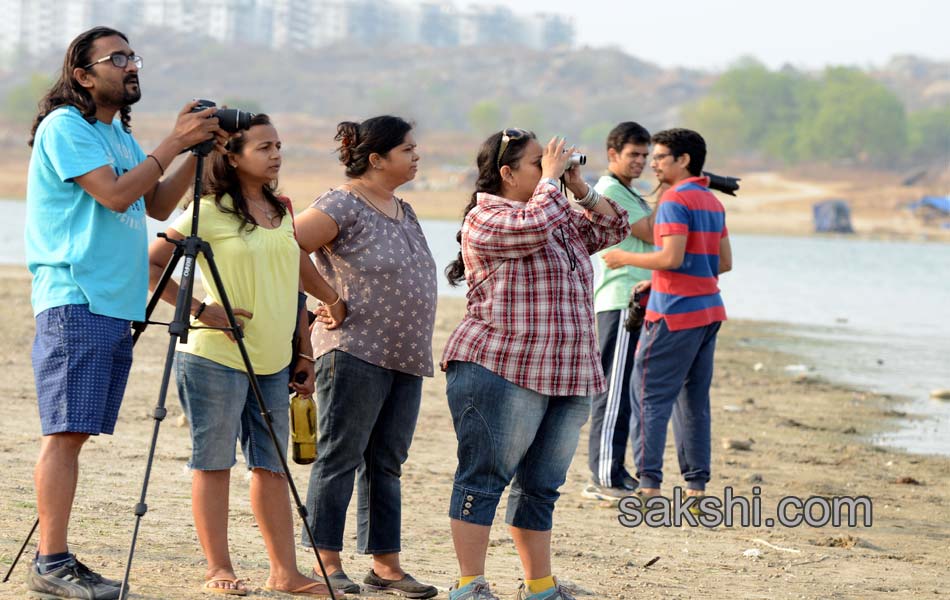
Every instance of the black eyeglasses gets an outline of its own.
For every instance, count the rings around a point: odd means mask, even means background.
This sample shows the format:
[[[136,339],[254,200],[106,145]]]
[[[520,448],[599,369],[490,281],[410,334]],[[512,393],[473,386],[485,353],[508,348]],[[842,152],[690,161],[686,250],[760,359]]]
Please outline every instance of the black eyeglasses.
[[[142,69],[143,65],[143,58],[135,54],[129,55],[117,52],[101,58],[82,68],[86,70],[96,65],[110,60],[114,66],[118,68],[126,68],[130,60],[135,65],[137,69]]]
[[[519,128],[510,128],[502,131],[502,136],[497,159],[496,166],[500,169],[503,156],[509,145],[510,141],[525,138],[530,134],[526,131]]]
[[[676,156],[672,153],[657,153],[652,155],[652,161],[657,162],[659,162],[665,159],[666,157],[671,156]]]

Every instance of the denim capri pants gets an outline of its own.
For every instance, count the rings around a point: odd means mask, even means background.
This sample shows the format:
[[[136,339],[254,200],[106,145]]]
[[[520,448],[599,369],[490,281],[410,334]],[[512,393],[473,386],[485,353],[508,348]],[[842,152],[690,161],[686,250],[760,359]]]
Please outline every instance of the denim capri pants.
[[[540,531],[551,531],[553,510],[578,444],[579,432],[589,415],[590,398],[586,396],[548,396],[516,385],[480,365],[471,362],[451,361],[447,369],[447,396],[458,440],[458,461],[448,515],[453,519],[485,526],[491,526],[502,493],[510,483],[506,522],[517,528]]]
[[[188,465],[191,469],[204,471],[227,470],[234,466],[236,441],[240,440],[248,469],[262,469],[277,473],[283,473],[280,455],[286,456],[289,423],[288,410],[289,405],[288,368],[271,375],[257,375],[265,406],[269,412],[279,445],[279,450],[274,446],[246,373],[190,353],[177,352],[175,360],[178,394],[184,413],[188,418],[192,442],[192,455]]]

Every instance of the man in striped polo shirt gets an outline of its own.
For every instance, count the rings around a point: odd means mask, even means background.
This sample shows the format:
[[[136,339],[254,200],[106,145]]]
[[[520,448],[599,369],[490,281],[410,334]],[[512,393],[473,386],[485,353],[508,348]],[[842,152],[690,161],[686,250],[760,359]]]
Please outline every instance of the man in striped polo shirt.
[[[660,183],[670,185],[659,203],[654,230],[654,241],[659,251],[643,254],[634,254],[616,250],[603,256],[609,268],[630,265],[653,270],[649,303],[635,359],[632,387],[634,401],[632,425],[633,454],[640,484],[638,493],[647,496],[659,495],[662,481],[662,465],[668,423],[675,410],[674,431],[680,468],[686,482],[688,495],[701,496],[710,477],[711,431],[709,396],[716,338],[721,322],[727,318],[718,287],[718,275],[731,269],[732,259],[723,205],[707,188],[708,180],[701,176],[706,154],[705,140],[697,133],[686,129],[670,129],[654,134],[651,165]]]

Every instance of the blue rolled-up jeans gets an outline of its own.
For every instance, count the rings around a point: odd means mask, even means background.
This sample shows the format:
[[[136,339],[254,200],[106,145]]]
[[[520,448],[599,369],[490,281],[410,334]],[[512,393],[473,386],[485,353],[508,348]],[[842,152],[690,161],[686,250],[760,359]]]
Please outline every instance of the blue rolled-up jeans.
[[[306,504],[318,549],[342,551],[346,514],[356,479],[358,483],[357,528],[357,551],[364,554],[384,554],[401,551],[401,466],[407,459],[421,403],[422,378],[373,365],[340,350],[332,350],[316,360],[316,396],[319,434],[317,458],[311,469]],[[303,545],[310,546],[309,538],[304,530],[302,537]]]
[[[447,396],[458,440],[458,463],[449,510],[450,518],[474,524],[491,526],[502,492],[511,483],[505,522],[517,528],[539,531],[551,531],[553,510],[578,444],[579,433],[589,414],[590,398],[585,396],[548,396],[517,385],[473,362],[451,361],[447,369]]]

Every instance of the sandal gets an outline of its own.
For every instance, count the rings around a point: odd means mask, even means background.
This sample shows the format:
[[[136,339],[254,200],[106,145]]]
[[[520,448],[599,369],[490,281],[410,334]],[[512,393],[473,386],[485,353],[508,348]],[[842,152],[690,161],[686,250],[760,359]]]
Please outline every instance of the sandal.
[[[267,591],[272,591],[290,595],[329,600],[331,597],[328,588],[325,583],[316,581],[292,590],[281,590],[267,586],[263,587]],[[346,596],[343,592],[335,590],[335,597],[339,600],[345,600]],[[311,591],[318,587],[327,590],[326,593]]]
[[[202,589],[207,593],[222,594],[228,595],[245,596],[249,593],[242,580],[237,578],[218,577],[206,581]],[[220,587],[214,584],[228,582],[236,587],[233,588]]]

